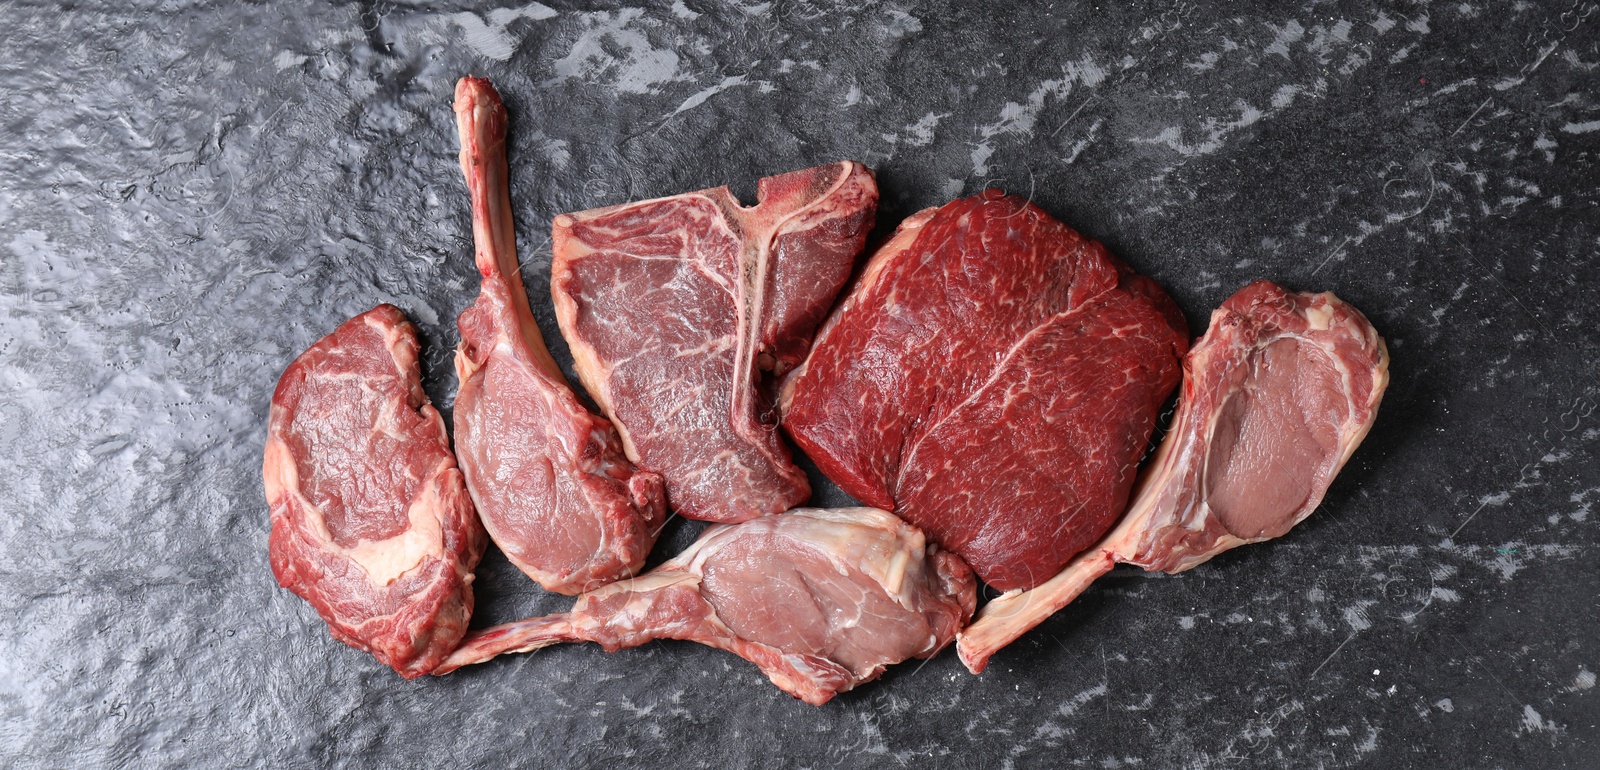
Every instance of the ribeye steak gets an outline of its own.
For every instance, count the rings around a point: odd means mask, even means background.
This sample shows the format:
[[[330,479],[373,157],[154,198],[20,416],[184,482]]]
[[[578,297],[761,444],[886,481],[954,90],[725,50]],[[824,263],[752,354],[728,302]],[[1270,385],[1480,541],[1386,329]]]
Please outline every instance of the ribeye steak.
[[[1072,601],[1095,579],[1120,562],[1172,573],[1189,569],[1228,549],[1280,536],[1316,509],[1333,479],[1370,429],[1388,381],[1388,356],[1385,344],[1361,312],[1330,294],[1292,293],[1263,280],[1237,291],[1212,317],[1210,328],[1186,358],[1182,396],[1170,430],[1147,469],[1127,515],[1105,539],[1043,585],[993,600],[958,640],[961,658],[973,672],[981,672],[992,654]]]
[[[455,107],[461,146],[460,163],[470,191],[477,266],[482,279],[480,297],[459,319],[462,341],[455,361],[461,387],[453,408],[457,444],[467,484],[488,532],[510,561],[548,590],[573,594],[634,573],[641,567],[664,518],[664,492],[660,475],[636,470],[625,456],[617,433],[608,421],[589,412],[575,396],[545,346],[522,284],[516,252],[505,149],[506,114],[499,96],[486,80],[468,77],[458,82]]]
[[[1187,337],[1182,315],[1160,287],[1027,201],[992,191],[913,215],[872,257],[857,284],[824,325],[807,360],[783,385],[783,426],[828,477],[865,504],[892,509],[965,559],[983,580],[1002,591],[1030,587],[1056,574],[1075,554],[1097,541],[1123,510],[1160,406],[1177,382]]]
[[[620,429],[630,459],[666,477],[669,504],[683,517],[734,523],[791,508],[809,498],[809,484],[777,434],[771,400],[773,378],[794,369],[809,348],[811,336],[848,278],[873,221],[878,195],[872,174],[858,163],[844,162],[761,179],[756,207],[743,207],[725,187],[556,217],[553,226],[552,290],[560,324],[585,387]]]
[[[472,575],[485,546],[485,537],[450,450],[444,424],[421,388],[416,331],[398,308],[384,304],[345,323],[290,363],[273,394],[263,466],[266,496],[271,510],[270,561],[279,583],[309,601],[323,617],[335,638],[372,654],[408,679],[430,672],[459,644],[473,610]]]
[[[690,640],[730,651],[756,664],[780,688],[814,706],[877,676],[887,667],[912,657],[929,658],[946,645],[974,610],[976,586],[970,571],[957,557],[926,542],[921,532],[885,511],[862,508],[800,509],[739,524],[711,526],[691,548],[645,575],[582,594],[571,612],[508,624],[473,633],[438,673],[508,652],[523,652],[562,642],[597,642],[610,652],[658,639]]]

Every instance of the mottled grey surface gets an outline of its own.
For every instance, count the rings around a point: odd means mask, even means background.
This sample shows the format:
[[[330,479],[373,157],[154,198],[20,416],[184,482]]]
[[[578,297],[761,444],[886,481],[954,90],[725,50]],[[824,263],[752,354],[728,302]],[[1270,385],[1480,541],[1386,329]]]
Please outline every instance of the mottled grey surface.
[[[1039,767],[1594,767],[1600,764],[1600,384],[1600,13],[1593,2],[1312,3],[1247,14],[1231,6],[1018,3],[988,14],[975,3],[679,3],[672,6],[478,9],[398,4],[237,6],[179,2],[0,8],[0,441],[12,466],[0,486],[0,754],[14,767],[847,766]],[[527,280],[547,335],[564,358],[547,303],[548,221],[557,213],[730,182],[747,197],[759,175],[850,157],[877,169],[885,222],[993,184],[1031,197],[1169,287],[1199,333],[1211,308],[1252,278],[1335,292],[1364,310],[1391,342],[1394,380],[1375,429],[1312,519],[1278,542],[1241,549],[1177,578],[1120,570],[972,678],[949,652],[815,709],[786,697],[736,657],[683,643],[607,655],[592,645],[558,648],[411,683],[331,640],[310,607],[272,582],[259,465],[269,393],[286,363],[342,320],[383,300],[402,305],[424,330],[429,392],[448,406],[455,318],[477,291],[449,100],[455,78],[470,71],[496,80],[513,114],[513,188]],[[492,554],[480,572],[480,624],[562,607]],[[683,546],[694,529],[680,524],[660,552]]]

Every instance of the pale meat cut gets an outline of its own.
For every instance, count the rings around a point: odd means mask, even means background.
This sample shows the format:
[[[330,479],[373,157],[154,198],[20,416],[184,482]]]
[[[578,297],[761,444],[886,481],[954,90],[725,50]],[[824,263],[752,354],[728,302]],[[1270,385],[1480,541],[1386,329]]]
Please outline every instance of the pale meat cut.
[[[922,533],[885,511],[864,508],[800,509],[739,524],[712,526],[686,551],[645,575],[581,595],[571,612],[512,623],[473,633],[436,674],[509,652],[524,652],[561,642],[595,642],[612,652],[658,639],[689,640],[730,651],[757,665],[777,687],[815,706],[880,675],[885,667],[913,657],[929,658],[946,646],[973,612],[976,598],[973,575],[960,559],[926,542]]]
[[[263,466],[265,490],[271,513],[270,564],[279,583],[313,604],[337,639],[373,655],[408,679],[435,669],[463,638],[473,609],[472,575],[486,540],[450,450],[444,424],[420,386],[417,333],[397,307],[382,305],[345,323],[293,361],[280,380],[272,398]]]
[[[1051,577],[1077,553],[1097,541],[1123,510],[1160,406],[1176,384],[1188,337],[1180,312],[1160,287],[1027,201],[992,191],[913,215],[870,260],[857,284],[819,332],[809,359],[783,385],[783,426],[823,473],[864,504],[891,509],[964,558],[983,581],[1000,590],[1026,589]]]
[[[482,280],[479,298],[458,320],[462,338],[455,362],[460,384],[453,411],[457,445],[468,488],[491,537],[511,562],[548,590],[572,594],[633,574],[641,567],[665,516],[662,480],[657,474],[636,470],[623,453],[622,444],[610,423],[585,409],[548,353],[528,303],[517,261],[505,150],[506,114],[499,96],[486,80],[468,77],[458,82],[455,107],[461,146],[460,162],[471,197],[476,263]]]
[[[796,367],[808,350],[812,335],[848,278],[872,224],[878,195],[872,174],[858,163],[843,162],[761,179],[756,207],[742,207],[726,187],[561,216],[553,222],[552,290],[559,322],[585,387],[620,430],[630,459],[665,476],[670,506],[684,517],[730,523],[784,511],[807,500],[811,489],[777,432],[771,395],[775,378]]]
[[[1184,387],[1171,429],[1152,460],[1125,518],[1107,537],[1043,585],[993,600],[957,642],[962,660],[975,673],[981,672],[992,654],[1075,599],[1094,580],[1120,562],[1176,574],[1231,548],[1280,536],[1317,509],[1330,483],[1371,428],[1388,381],[1388,353],[1382,339],[1363,315],[1331,294],[1293,293],[1261,280],[1235,293],[1212,317],[1210,328],[1186,358]]]

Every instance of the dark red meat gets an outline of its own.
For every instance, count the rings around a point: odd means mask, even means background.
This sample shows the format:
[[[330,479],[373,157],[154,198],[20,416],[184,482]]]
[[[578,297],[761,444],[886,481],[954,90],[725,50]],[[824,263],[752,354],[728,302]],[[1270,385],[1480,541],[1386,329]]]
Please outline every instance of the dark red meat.
[[[1095,542],[1123,510],[1160,405],[1175,385],[1188,336],[1179,312],[1161,288],[1025,200],[991,191],[915,215],[873,256],[859,282],[821,330],[810,356],[784,383],[783,426],[828,477],[865,504],[891,508],[967,561],[983,580],[1002,591],[1030,587],[1051,577],[1078,552]]]

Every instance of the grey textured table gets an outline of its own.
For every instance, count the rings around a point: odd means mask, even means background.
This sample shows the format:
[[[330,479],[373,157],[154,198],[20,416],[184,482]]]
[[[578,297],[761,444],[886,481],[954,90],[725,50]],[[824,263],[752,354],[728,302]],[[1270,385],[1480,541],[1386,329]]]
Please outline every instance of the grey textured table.
[[[11,465],[0,488],[0,764],[22,767],[844,766],[1069,767],[1600,767],[1600,413],[1600,11],[1594,3],[1311,4],[1252,14],[1231,6],[1018,3],[989,14],[974,4],[774,2],[741,6],[685,0],[670,6],[479,9],[398,4],[235,6],[177,2],[0,9],[0,442]],[[285,364],[342,320],[383,300],[401,305],[424,329],[428,391],[448,408],[455,317],[476,295],[466,197],[455,163],[451,85],[469,71],[499,83],[512,112],[513,187],[526,280],[558,358],[566,358],[547,305],[549,218],[558,213],[731,182],[748,199],[759,175],[850,157],[876,168],[883,192],[880,232],[915,210],[994,185],[1027,195],[1169,287],[1199,334],[1212,307],[1252,278],[1338,293],[1365,311],[1391,343],[1394,377],[1377,426],[1313,517],[1280,541],[1235,551],[1180,577],[1119,570],[972,678],[949,651],[815,709],[788,698],[737,657],[671,642],[608,656],[592,645],[557,648],[410,683],[330,638],[310,607],[272,582],[259,468],[268,396]],[[493,553],[480,571],[478,624],[562,608]],[[691,541],[696,526],[677,525],[656,558]]]

